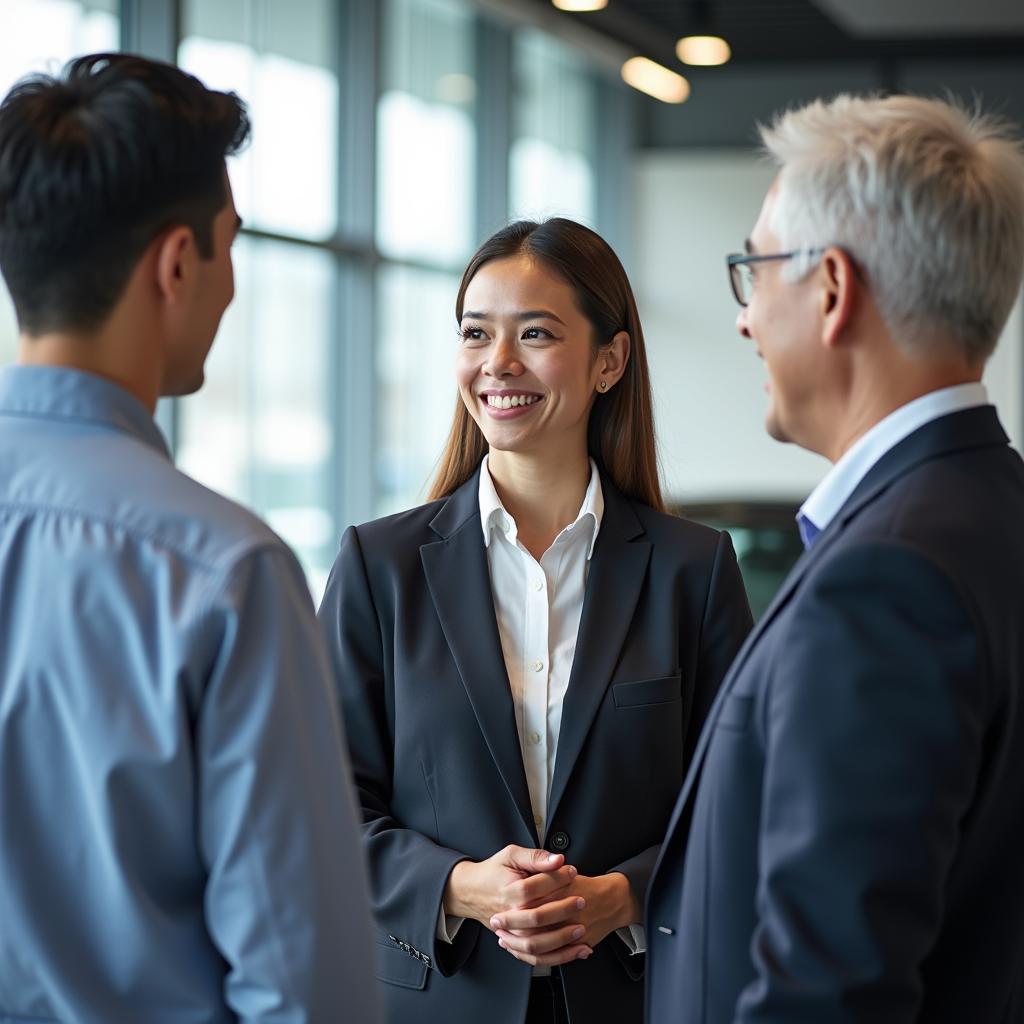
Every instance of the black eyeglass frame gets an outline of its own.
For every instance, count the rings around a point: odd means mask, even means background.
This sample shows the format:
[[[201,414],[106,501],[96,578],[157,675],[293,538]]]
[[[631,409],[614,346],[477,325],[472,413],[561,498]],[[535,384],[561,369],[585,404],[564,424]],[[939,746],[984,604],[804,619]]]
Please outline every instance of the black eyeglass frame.
[[[744,308],[749,304],[743,300],[738,267],[756,263],[786,260],[803,255],[814,256],[825,252],[827,247],[815,247],[806,249],[801,249],[778,253],[764,254],[737,253],[726,255],[726,261],[731,289],[738,304]]]

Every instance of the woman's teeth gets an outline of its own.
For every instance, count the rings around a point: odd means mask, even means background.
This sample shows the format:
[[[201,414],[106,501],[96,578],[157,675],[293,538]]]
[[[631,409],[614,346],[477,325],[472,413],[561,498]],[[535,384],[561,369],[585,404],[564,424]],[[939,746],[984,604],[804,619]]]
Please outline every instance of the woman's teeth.
[[[501,396],[490,394],[486,396],[488,406],[494,408],[506,409],[534,404],[541,397],[536,395]]]

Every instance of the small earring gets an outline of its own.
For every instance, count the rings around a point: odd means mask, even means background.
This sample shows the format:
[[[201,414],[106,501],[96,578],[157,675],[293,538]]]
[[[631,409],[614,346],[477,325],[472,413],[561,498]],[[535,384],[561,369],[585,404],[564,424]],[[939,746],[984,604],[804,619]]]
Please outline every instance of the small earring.
[[[601,380],[598,386],[602,392],[607,390],[608,384],[606,380]]]

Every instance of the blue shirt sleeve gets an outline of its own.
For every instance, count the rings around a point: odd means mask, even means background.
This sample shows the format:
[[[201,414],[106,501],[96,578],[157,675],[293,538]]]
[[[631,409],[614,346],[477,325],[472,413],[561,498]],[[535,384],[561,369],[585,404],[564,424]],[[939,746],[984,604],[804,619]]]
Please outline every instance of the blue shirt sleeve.
[[[264,547],[242,558],[218,591],[200,628],[211,630],[216,656],[198,714],[196,741],[199,851],[209,873],[205,902],[208,931],[228,964],[225,999],[243,1021],[378,1021],[372,933],[354,795],[340,728],[340,720],[308,592],[295,559],[282,548]]]

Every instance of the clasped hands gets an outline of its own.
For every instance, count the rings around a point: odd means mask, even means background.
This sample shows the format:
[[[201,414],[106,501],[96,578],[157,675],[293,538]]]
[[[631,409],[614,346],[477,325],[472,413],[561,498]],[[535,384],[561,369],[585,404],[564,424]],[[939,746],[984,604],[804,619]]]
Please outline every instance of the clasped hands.
[[[517,959],[535,966],[555,966],[591,956],[594,947],[612,931],[640,920],[639,908],[626,876],[619,872],[596,876],[582,876],[562,855],[510,845],[483,862],[461,861],[451,871],[444,893],[445,914],[477,920],[498,937],[499,945]]]

